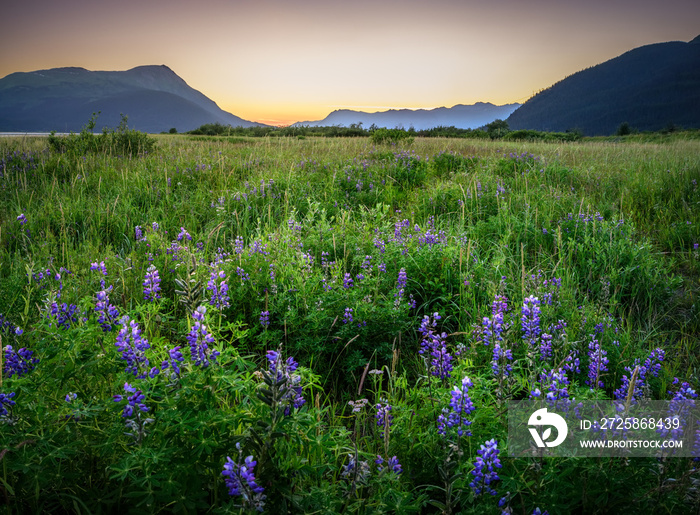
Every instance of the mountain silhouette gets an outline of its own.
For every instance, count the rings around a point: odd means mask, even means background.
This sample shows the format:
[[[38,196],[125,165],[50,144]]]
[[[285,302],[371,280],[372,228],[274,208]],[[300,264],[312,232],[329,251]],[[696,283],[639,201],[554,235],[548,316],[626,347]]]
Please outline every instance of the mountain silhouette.
[[[442,107],[428,110],[424,109],[395,109],[372,113],[345,109],[333,111],[324,120],[297,122],[293,126],[339,126],[348,127],[353,124],[362,124],[364,128],[368,128],[372,125],[388,128],[398,128],[422,130],[437,127],[455,127],[465,129],[472,129],[481,127],[497,119],[504,119],[521,104],[510,104],[499,106],[488,103],[479,102],[473,105],[456,105],[450,108]]]
[[[559,132],[578,128],[586,135],[606,135],[614,133],[623,122],[627,122],[632,129],[654,131],[674,125],[678,127],[700,128],[700,36],[689,42],[667,42],[638,47],[606,62],[575,73],[533,96],[506,119],[511,129],[529,129]]]
[[[191,87],[168,67],[163,66],[141,66],[125,71],[90,71],[83,68],[73,67],[14,73],[0,79],[0,131],[37,132],[56,130],[60,132],[79,131],[88,121],[93,113],[100,112],[96,122],[96,129],[118,126],[122,114],[128,116],[128,127],[146,132],[160,132],[175,128],[181,132],[194,129],[205,123],[217,123],[244,127],[260,125],[240,118],[219,108],[215,102]]]

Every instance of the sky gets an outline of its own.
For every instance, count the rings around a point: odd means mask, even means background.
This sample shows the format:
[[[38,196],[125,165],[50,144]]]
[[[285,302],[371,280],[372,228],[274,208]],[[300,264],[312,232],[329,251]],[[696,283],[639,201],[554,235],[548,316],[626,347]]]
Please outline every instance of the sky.
[[[215,101],[221,108],[244,119],[274,125],[322,119],[335,109],[354,109],[372,112],[396,108],[431,108],[487,101],[498,105],[526,101],[530,96],[575,72],[606,61],[636,47],[666,41],[688,41],[700,35],[700,0],[443,0],[419,1],[407,0],[123,0],[14,0],[3,5],[3,27],[0,33],[0,78],[14,72],[78,65],[90,70],[124,70],[143,65],[166,65],[193,87]]]

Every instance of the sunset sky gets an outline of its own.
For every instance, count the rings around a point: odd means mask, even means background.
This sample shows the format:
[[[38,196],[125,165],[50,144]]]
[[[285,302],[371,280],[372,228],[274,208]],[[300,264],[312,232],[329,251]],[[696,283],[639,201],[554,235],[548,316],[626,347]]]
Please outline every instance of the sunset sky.
[[[14,72],[78,65],[91,70],[125,70],[139,65],[164,64],[227,111],[246,119],[276,125],[323,118],[331,111],[342,108],[375,111],[393,108],[430,108],[483,101],[498,104],[526,101],[533,93],[577,71],[613,58],[635,47],[663,41],[689,41],[700,34],[700,0],[603,0],[585,1],[559,0],[351,0],[123,0],[119,2],[99,0],[26,0],[6,3],[3,8],[3,27],[0,33],[0,78]]]

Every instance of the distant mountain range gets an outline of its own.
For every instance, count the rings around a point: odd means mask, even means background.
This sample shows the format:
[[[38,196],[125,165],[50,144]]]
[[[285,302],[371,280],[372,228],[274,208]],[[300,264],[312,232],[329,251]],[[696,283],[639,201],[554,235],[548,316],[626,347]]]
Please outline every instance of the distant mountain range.
[[[494,105],[490,103],[413,110],[403,109],[371,113],[344,109],[334,111],[322,120],[298,122],[294,126],[346,126],[360,123],[365,129],[371,126],[422,130],[436,127],[479,128],[497,119],[507,119],[511,129],[530,129],[559,132],[577,128],[587,135],[612,134],[624,121],[637,130],[659,130],[671,125],[689,128],[700,128],[700,36],[689,42],[666,42],[639,47],[608,61],[571,75],[530,98],[525,104]],[[181,133],[211,123],[243,127],[263,125],[244,120],[219,108],[216,103],[189,85],[165,65],[137,67],[126,71],[92,71],[74,67],[14,73],[0,79],[0,132],[79,131],[95,112],[100,112],[95,129],[117,126],[123,114],[128,116],[129,127],[146,132],[163,132],[175,127]]]
[[[103,127],[116,127],[121,119],[121,114],[127,115],[129,127],[146,132],[156,133],[175,128],[180,132],[191,130],[204,124],[217,122],[226,125],[248,127],[262,125],[244,120],[219,108],[215,102],[191,87],[168,67],[164,66],[141,66],[125,71],[89,71],[83,68],[74,67],[14,73],[0,79],[0,131],[41,132],[55,130],[59,132],[78,131],[88,122],[93,112],[100,112],[95,129],[99,130]]]
[[[465,129],[472,129],[481,127],[497,119],[505,119],[521,105],[516,103],[498,106],[490,103],[479,102],[473,105],[456,105],[450,108],[442,107],[427,110],[423,109],[412,110],[408,109],[390,110],[372,113],[345,109],[333,111],[324,120],[297,122],[293,126],[339,126],[348,127],[353,124],[361,124],[366,129],[373,125],[386,128],[398,128],[422,130],[437,127],[455,127]]]
[[[531,98],[506,119],[511,129],[529,129],[559,132],[578,128],[586,135],[612,135],[622,122],[628,122],[630,127],[640,130],[660,130],[671,124],[687,128],[700,128],[700,36],[689,42],[672,42],[653,44],[636,48],[606,62],[571,75]]]

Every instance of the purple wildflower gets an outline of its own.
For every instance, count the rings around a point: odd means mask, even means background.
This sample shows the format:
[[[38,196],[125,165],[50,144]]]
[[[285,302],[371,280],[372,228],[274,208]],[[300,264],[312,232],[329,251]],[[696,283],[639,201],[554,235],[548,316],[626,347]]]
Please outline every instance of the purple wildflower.
[[[498,341],[494,346],[492,356],[491,367],[495,377],[500,377],[498,376],[509,377],[512,372],[512,366],[509,362],[513,360],[512,350],[507,348],[503,349]]]
[[[645,396],[645,391],[649,389],[648,380],[649,376],[657,377],[660,371],[661,365],[665,358],[665,350],[658,348],[652,351],[643,364],[640,362],[639,358],[635,359],[633,366],[625,368],[629,375],[626,374],[622,376],[622,380],[620,388],[614,391],[615,400],[627,399],[631,379],[634,373],[635,368],[639,367],[632,395],[633,399],[640,400]]]
[[[112,291],[113,287],[110,284],[110,287],[96,293],[96,299],[95,312],[99,314],[98,319],[98,323],[102,326],[103,332],[108,332],[112,330],[112,324],[117,320],[119,313],[116,307],[110,303],[108,294]]]
[[[181,348],[180,346],[176,346],[168,351],[168,359],[163,361],[161,365],[161,371],[164,371],[169,368],[172,369],[171,378],[176,378],[180,376],[181,370],[179,363],[184,362],[184,358],[180,350]]]
[[[424,336],[421,342],[421,348],[418,353],[424,356],[427,368],[431,371],[432,375],[444,379],[450,377],[450,373],[453,369],[451,362],[453,357],[447,352],[445,339],[447,338],[447,333],[442,333],[436,334],[434,330],[436,328],[437,320],[442,319],[437,312],[433,314],[432,318],[426,315],[423,319],[419,328],[419,332]],[[429,367],[427,364],[427,356],[424,354],[429,354],[432,358]]]
[[[132,437],[136,443],[141,443],[146,434],[144,426],[155,421],[150,418],[142,418],[141,414],[149,412],[149,408],[145,404],[145,395],[139,390],[125,382],[124,387],[125,394],[132,394],[130,395],[114,395],[113,402],[122,402],[126,396],[127,403],[124,407],[122,413],[122,417],[127,419],[126,424],[127,429],[133,431],[125,434]]]
[[[379,429],[379,433],[380,437],[384,438],[384,431],[389,429],[393,423],[393,415],[391,414],[392,406],[387,403],[383,405],[379,403],[374,407],[377,411],[375,418],[377,421],[377,425]]]
[[[391,472],[397,475],[402,473],[402,468],[397,457],[394,456],[388,459],[386,469]],[[377,459],[375,460],[375,464],[377,464],[377,468],[378,472],[381,472],[386,468],[382,465],[384,464],[384,460],[381,455],[377,455]]]
[[[282,392],[280,401],[284,406],[286,403],[284,415],[290,415],[292,408],[299,408],[305,404],[305,400],[302,395],[301,376],[293,373],[297,370],[298,364],[292,357],[288,357],[286,361],[281,361],[281,355],[279,351],[275,351],[269,350],[266,354],[269,364],[269,371],[274,381],[278,384],[284,382],[281,392]]]
[[[148,340],[142,337],[141,332],[135,320],[130,320],[127,314],[120,320],[121,328],[117,336],[115,344],[118,350],[122,354],[121,359],[125,360],[127,365],[126,372],[132,374],[138,378],[145,378],[147,374],[146,371],[149,365],[149,361],[144,352],[151,347]]]
[[[353,321],[353,309],[349,307],[346,307],[345,310],[343,319],[343,323],[345,324],[352,323]]]
[[[462,435],[471,436],[471,432],[466,428],[472,424],[466,417],[476,409],[468,393],[469,388],[473,387],[473,383],[466,375],[461,382],[461,387],[455,386],[451,392],[450,411],[446,408],[442,409],[442,414],[438,416],[438,433],[446,437],[447,428],[457,428],[457,433],[460,438]]]
[[[183,240],[184,239],[191,242],[192,238],[191,236],[184,227],[180,227],[180,233],[178,234],[177,239],[178,242],[182,242]]]
[[[486,493],[493,495],[497,494],[496,490],[490,484],[500,479],[495,469],[500,468],[502,466],[498,457],[499,451],[497,447],[497,441],[493,439],[488,441],[477,450],[478,457],[476,459],[472,473],[474,477],[470,484],[476,496]]]
[[[19,215],[16,220],[22,225],[24,225],[27,223],[27,219],[25,215],[23,213]]]
[[[161,291],[160,282],[161,282],[157,268],[152,264],[147,270],[143,284],[143,289],[144,299],[147,301],[154,301],[161,298],[159,292]]]
[[[0,393],[0,422],[5,420],[9,420],[10,411],[12,406],[16,405],[16,402],[11,399],[15,396],[15,392],[11,392],[7,394]]]
[[[55,320],[58,327],[64,330],[70,329],[71,325],[78,322],[78,318],[76,314],[78,309],[76,305],[72,304],[69,305],[65,303],[59,304],[54,301],[51,306],[51,308],[47,317],[51,320]],[[51,322],[48,326],[52,326]]]
[[[191,352],[191,359],[195,366],[208,367],[220,355],[219,351],[210,348],[215,342],[214,338],[209,332],[204,322],[204,318],[206,313],[206,306],[200,306],[193,314],[194,323],[189,334],[187,336]]]
[[[210,278],[207,284],[207,290],[211,291],[209,304],[216,307],[219,310],[230,306],[230,299],[228,293],[229,287],[226,281],[226,273],[222,270],[213,269],[210,274]]]
[[[600,378],[601,372],[606,372],[609,361],[606,356],[607,352],[602,347],[600,343],[597,339],[593,338],[589,345],[589,367],[588,378],[586,382],[591,388],[591,390],[598,388],[604,388],[604,383]]]
[[[354,282],[350,273],[345,273],[344,276],[343,282],[343,286],[346,290],[352,287]]]
[[[540,327],[540,302],[538,298],[533,296],[524,299],[521,320],[521,325],[523,333],[523,339],[527,341],[532,348],[536,345],[541,332]]]
[[[270,313],[269,311],[262,311],[260,315],[260,319],[259,320],[263,328],[265,328],[269,327],[270,323],[269,319]]]
[[[503,341],[502,334],[504,328],[503,321],[504,312],[497,312],[491,317],[493,318],[484,317],[482,321],[482,332],[481,341],[487,346],[492,343],[497,344]]]
[[[3,375],[9,378],[15,375],[18,377],[22,377],[32,371],[39,362],[38,358],[33,358],[33,351],[23,347],[15,351],[11,345],[6,345],[3,350],[4,357],[3,362]]]
[[[235,462],[229,457],[227,457],[222,474],[230,496],[241,496],[244,508],[253,508],[260,512],[263,512],[266,496],[263,494],[264,488],[258,485],[254,474],[254,470],[257,463],[250,454],[243,460],[240,444],[238,442],[239,457]]]

